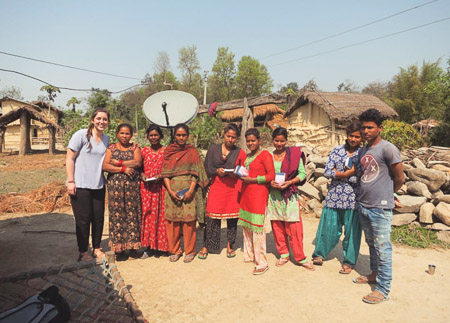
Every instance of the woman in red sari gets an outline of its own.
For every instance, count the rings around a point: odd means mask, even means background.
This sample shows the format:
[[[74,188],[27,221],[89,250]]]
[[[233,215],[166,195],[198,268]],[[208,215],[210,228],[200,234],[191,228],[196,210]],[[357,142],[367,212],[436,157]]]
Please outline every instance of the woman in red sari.
[[[260,149],[260,135],[257,129],[253,128],[246,131],[245,135],[247,147],[250,151],[245,162],[245,166],[249,173],[248,176],[241,177],[243,183],[238,224],[243,227],[244,243],[244,262],[252,262],[256,265],[253,271],[253,275],[260,275],[264,273],[268,270],[268,264],[266,256],[266,233],[264,228],[266,220],[266,210],[269,194],[269,189],[268,185],[275,177],[273,158],[269,151]]]
[[[150,147],[144,147],[141,152],[143,164],[140,175],[142,180],[141,185],[142,216],[141,233],[141,247],[148,247],[143,257],[154,255],[157,257],[167,253],[168,249],[168,243],[164,206],[164,200],[165,190],[161,176],[163,157],[165,147],[160,144],[163,134],[161,128],[157,125],[153,124],[148,127],[146,131],[148,139],[151,145]]]
[[[227,257],[232,258],[236,256],[233,246],[236,240],[237,224],[239,213],[239,208],[241,185],[237,175],[232,172],[237,165],[243,165],[246,155],[243,150],[234,146],[240,135],[240,131],[237,125],[233,124],[228,124],[224,129],[223,143],[211,146],[205,158],[205,170],[211,182],[208,194],[205,217],[204,244],[202,249],[198,255],[198,259],[207,259],[209,249],[218,250],[220,247],[220,238],[221,220],[227,220]]]

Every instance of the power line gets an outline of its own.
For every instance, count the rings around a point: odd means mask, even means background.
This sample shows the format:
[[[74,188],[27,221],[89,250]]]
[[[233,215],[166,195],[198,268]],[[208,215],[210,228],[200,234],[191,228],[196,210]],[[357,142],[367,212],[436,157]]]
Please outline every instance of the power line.
[[[302,48],[321,42],[341,35],[360,29],[379,22],[383,21],[410,11],[430,4],[438,1],[440,0],[433,0],[423,4],[413,7],[407,9],[393,14],[377,20],[346,30],[342,32],[337,33],[318,40],[313,41],[293,48],[282,51],[263,57],[258,60],[260,60],[268,58],[282,54],[298,49]]]
[[[45,81],[32,76],[27,74],[12,70],[9,70],[0,68],[0,71],[8,72],[17,74],[30,78],[48,85],[56,87],[62,90],[79,91],[83,92],[87,92],[94,91],[91,87],[91,89],[80,89],[64,87],[56,86],[49,83]],[[124,92],[138,86],[147,85],[149,84],[147,83],[140,83],[119,91],[107,91],[112,94],[116,94]]]
[[[428,26],[434,24],[445,21],[450,19],[450,17],[449,17],[438,20],[425,24],[414,27],[397,32],[378,37],[355,43],[344,46],[330,50],[310,55],[280,63],[269,65],[267,66],[269,67],[281,65],[298,61],[326,54],[344,49],[355,46],[367,43],[386,38],[403,33],[410,31]]]
[[[11,53],[0,51],[0,54],[2,54],[6,55],[20,58],[34,61],[48,64],[67,68],[83,71],[98,74],[116,77],[121,78],[132,79],[137,80],[141,80],[141,78],[138,78],[120,75],[102,72],[72,66],[68,65],[61,64],[43,60],[33,58],[19,55]]]

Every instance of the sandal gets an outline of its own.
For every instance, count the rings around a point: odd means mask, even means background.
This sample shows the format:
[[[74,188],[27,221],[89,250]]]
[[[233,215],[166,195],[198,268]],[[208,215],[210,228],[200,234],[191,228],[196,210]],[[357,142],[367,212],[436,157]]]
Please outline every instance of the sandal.
[[[314,265],[309,262],[304,262],[306,263],[300,263],[300,267],[301,266],[306,269],[310,271],[315,271],[315,269]]]
[[[227,251],[227,258],[233,258],[237,255],[236,254],[235,250],[230,250],[232,251]]]
[[[343,264],[341,269],[339,271],[340,274],[350,274],[352,271],[353,267],[349,265],[345,264]]]
[[[361,276],[354,278],[353,281],[355,284],[376,284],[376,280],[374,281],[369,281],[368,277],[366,276]]]
[[[208,255],[208,252],[206,252],[206,253],[201,251],[199,252],[197,257],[202,260],[203,260],[207,259]]]
[[[253,271],[253,275],[261,275],[265,273],[269,268],[268,265],[267,267],[258,269],[254,269]]]
[[[182,254],[173,254],[175,255],[171,255],[169,258],[169,261],[172,262],[176,262],[181,258]]]
[[[364,296],[362,300],[366,303],[371,304],[378,304],[383,302],[389,300],[389,298],[387,295],[386,297],[384,296],[379,292],[375,290],[369,294],[365,296]]]
[[[102,248],[101,248],[94,249],[94,253],[93,251],[95,258],[104,258],[105,256],[106,255],[102,252]]]
[[[314,257],[313,260],[313,264],[318,266],[322,266],[323,264],[323,258],[321,257]]]
[[[189,254],[191,255],[186,255],[183,261],[185,262],[183,263],[189,263],[193,261],[195,257],[195,254]]]
[[[285,257],[287,258],[279,258],[276,263],[275,265],[278,267],[280,267],[284,265],[289,262],[289,257]]]
[[[87,252],[81,252],[79,253],[78,262],[80,262],[91,261],[95,259]]]

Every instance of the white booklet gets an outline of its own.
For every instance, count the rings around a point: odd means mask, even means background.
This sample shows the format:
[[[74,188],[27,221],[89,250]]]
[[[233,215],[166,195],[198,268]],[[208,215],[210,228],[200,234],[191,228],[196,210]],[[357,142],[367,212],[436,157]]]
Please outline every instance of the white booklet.
[[[229,169],[225,168],[224,171],[226,173],[233,173],[234,171],[234,169],[230,168],[232,169]]]
[[[241,177],[244,177],[249,175],[249,173],[247,169],[243,166],[238,165],[234,171],[234,173]]]
[[[157,178],[155,177],[151,177],[149,178],[148,178],[144,181],[148,182],[157,180]]]
[[[285,179],[286,175],[284,172],[279,172],[281,173],[276,173],[275,178],[275,182],[280,185],[283,185],[285,183]]]

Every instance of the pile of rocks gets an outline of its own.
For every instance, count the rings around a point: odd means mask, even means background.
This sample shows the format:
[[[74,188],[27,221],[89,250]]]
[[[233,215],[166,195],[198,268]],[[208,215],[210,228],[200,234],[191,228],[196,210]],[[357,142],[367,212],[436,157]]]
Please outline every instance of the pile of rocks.
[[[413,223],[429,229],[438,231],[438,238],[444,241],[450,242],[450,149],[432,147],[428,148],[423,147],[417,150],[407,150],[402,152],[402,156],[406,182],[398,193],[402,207],[394,209],[393,226],[407,225]],[[307,147],[301,147],[308,154],[306,167],[307,181],[300,189],[305,201],[303,207],[305,212],[313,212],[316,217],[320,217],[324,200],[330,180],[323,176],[328,158]]]

